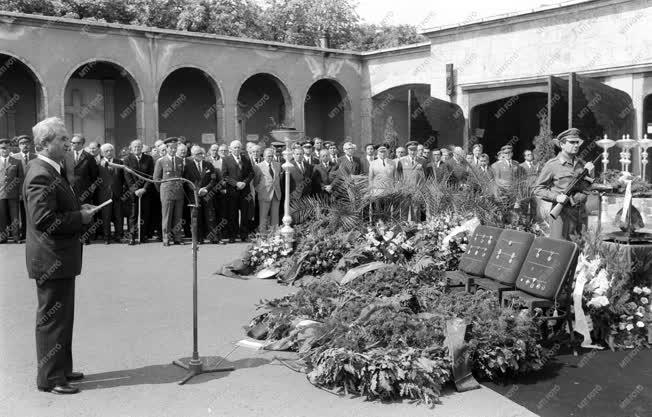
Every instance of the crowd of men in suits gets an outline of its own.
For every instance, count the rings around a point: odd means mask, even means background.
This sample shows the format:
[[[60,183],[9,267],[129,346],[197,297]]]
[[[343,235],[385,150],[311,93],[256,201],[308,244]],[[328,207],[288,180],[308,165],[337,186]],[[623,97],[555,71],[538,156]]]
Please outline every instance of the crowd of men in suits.
[[[188,144],[185,138],[168,138],[148,147],[139,140],[132,141],[128,151],[118,156],[112,144],[87,143],[83,136],[78,134],[73,136],[61,167],[81,203],[99,204],[111,198],[112,203],[104,207],[81,237],[87,245],[93,240],[103,240],[105,244],[123,242],[132,245],[158,239],[165,246],[184,243],[184,238],[190,237],[191,205],[194,201],[193,183],[198,195],[198,242],[223,243],[247,240],[250,231],[267,229],[281,224],[285,197],[284,174],[284,143],[274,141],[267,149],[257,143],[233,141],[228,144],[212,144],[207,153],[203,147]],[[337,178],[354,175],[368,175],[371,196],[377,196],[398,183],[407,187],[419,186],[425,179],[432,178],[459,185],[465,184],[471,173],[492,183],[498,191],[511,189],[516,182],[526,180],[531,186],[539,174],[540,164],[534,162],[532,150],[525,150],[523,163],[514,162],[512,145],[503,145],[493,165],[480,144],[474,145],[468,156],[461,147],[448,146],[432,150],[413,140],[395,149],[393,156],[388,145],[365,144],[362,157],[356,156],[356,144],[344,142],[341,156],[335,143],[316,138],[291,146],[290,199],[311,195],[327,198],[332,195]],[[30,136],[17,137],[18,153],[10,154],[9,139],[0,139],[0,244],[10,240],[20,242],[24,239],[25,215],[20,189],[30,160],[36,158]]]

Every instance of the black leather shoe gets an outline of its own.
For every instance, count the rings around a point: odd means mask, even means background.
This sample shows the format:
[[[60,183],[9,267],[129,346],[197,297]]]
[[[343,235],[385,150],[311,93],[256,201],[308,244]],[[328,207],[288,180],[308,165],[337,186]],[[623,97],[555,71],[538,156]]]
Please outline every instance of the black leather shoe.
[[[84,378],[84,374],[81,372],[74,372],[74,371],[70,374],[65,376],[68,381],[76,381],[81,380]]]
[[[128,242],[128,245],[132,246],[136,244],[134,239],[130,239]]]
[[[70,385],[66,383],[67,384],[60,384],[53,387],[46,387],[48,388],[38,387],[39,391],[48,392],[64,395],[69,394],[75,394],[81,392],[78,388]]]
[[[169,242],[163,242],[163,246],[166,247],[170,246],[169,245]]]

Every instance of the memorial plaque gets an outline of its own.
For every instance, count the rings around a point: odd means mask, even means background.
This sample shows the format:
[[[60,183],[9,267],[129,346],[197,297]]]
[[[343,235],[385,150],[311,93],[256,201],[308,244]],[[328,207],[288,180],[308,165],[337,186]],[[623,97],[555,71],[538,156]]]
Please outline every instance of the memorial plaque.
[[[526,257],[535,236],[533,234],[521,231],[505,229],[501,234],[484,271],[484,276],[492,279],[506,285],[514,285],[522,265]]]
[[[462,256],[460,260],[459,269],[467,274],[477,276],[483,276],[489,258],[492,253],[499,238],[504,229],[491,226],[487,226],[481,225],[476,228],[474,233],[469,239],[466,252]]]
[[[516,289],[520,290],[526,293],[540,298],[551,299],[556,295],[565,277],[575,260],[577,251],[577,245],[572,242],[542,237],[537,237],[532,244],[516,281]]]

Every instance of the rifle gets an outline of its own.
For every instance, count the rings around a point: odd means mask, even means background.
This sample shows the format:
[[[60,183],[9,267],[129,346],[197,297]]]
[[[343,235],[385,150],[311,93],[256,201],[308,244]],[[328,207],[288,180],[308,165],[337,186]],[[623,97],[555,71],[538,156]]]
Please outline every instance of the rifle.
[[[569,196],[569,198],[574,191],[577,186],[585,179],[589,172],[585,167],[582,172],[578,173],[564,191],[563,194]],[[549,214],[552,218],[556,220],[559,216],[563,208],[566,203],[557,203],[552,209]],[[602,158],[602,156],[600,153],[592,162],[593,165],[598,162],[598,160]]]

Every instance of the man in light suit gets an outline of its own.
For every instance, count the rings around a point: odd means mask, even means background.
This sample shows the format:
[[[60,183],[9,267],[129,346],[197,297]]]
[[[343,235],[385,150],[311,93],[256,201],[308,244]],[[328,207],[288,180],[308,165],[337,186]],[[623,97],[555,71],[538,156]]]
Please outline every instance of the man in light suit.
[[[390,190],[393,188],[396,178],[396,166],[393,160],[387,158],[388,148],[386,144],[382,144],[377,147],[377,158],[371,162],[369,169],[369,183],[370,193],[372,197],[377,197]]]
[[[198,191],[199,201],[199,205],[197,219],[197,238],[199,243],[203,243],[206,238],[212,243],[218,243],[222,234],[216,228],[216,220],[214,203],[213,198],[214,194],[218,192],[216,187],[219,182],[216,170],[212,164],[205,160],[205,153],[203,148],[195,144],[191,149],[191,157],[187,161],[184,170],[184,177],[192,182]],[[192,190],[188,189],[189,195],[193,195]]]
[[[33,142],[30,136],[26,135],[22,135],[17,138],[18,142],[19,152],[12,155],[15,158],[21,161],[23,170],[23,174],[26,174],[29,161],[38,158],[34,151]],[[19,202],[20,227],[20,240],[24,240],[25,238],[26,215],[24,201],[20,197]],[[22,184],[20,184],[20,189],[22,189]]]
[[[222,170],[227,189],[226,200],[226,233],[230,243],[234,243],[237,234],[243,242],[248,240],[249,227],[247,219],[249,219],[249,201],[252,197],[250,188],[249,186],[254,177],[254,172],[250,160],[246,156],[241,154],[242,146],[241,141],[235,140],[231,142],[229,149],[231,153],[223,159]]]
[[[85,374],[73,371],[72,346],[75,300],[75,277],[80,274],[82,265],[82,236],[84,225],[91,221],[94,206],[86,204],[81,206],[60,165],[65,156],[68,137],[63,120],[53,117],[41,121],[33,127],[34,140],[42,149],[37,159],[31,162],[23,186],[22,193],[25,201],[27,216],[25,258],[29,278],[35,280],[38,305],[36,319],[37,385],[39,390],[59,394],[74,394],[80,390],[73,386],[69,382],[83,379]]]
[[[259,212],[259,230],[262,232],[266,231],[268,224],[268,219],[271,211],[271,221],[270,226],[273,228],[279,226],[279,208],[281,197],[281,180],[282,174],[281,165],[273,160],[275,152],[273,148],[266,148],[263,154],[263,161],[254,166],[255,175],[254,180],[258,202]]]
[[[506,145],[501,148],[499,155],[500,159],[491,166],[498,191],[503,194],[509,193],[512,188],[517,186],[520,181],[524,178],[524,172],[517,162],[512,159],[513,153],[513,149],[511,145]]]
[[[0,139],[0,243],[5,243],[11,235],[15,243],[19,243],[20,237],[19,202],[24,175],[21,161],[11,156],[9,151],[10,139]]]
[[[175,244],[183,245],[183,231],[182,218],[184,199],[184,190],[182,182],[177,180],[156,184],[156,188],[159,190],[162,209],[162,217],[161,230],[163,245],[167,247],[171,238]],[[162,157],[157,160],[155,165],[153,179],[157,181],[183,177],[184,159],[176,156],[177,150],[177,137],[166,138],[164,142],[167,149],[166,156]]]

